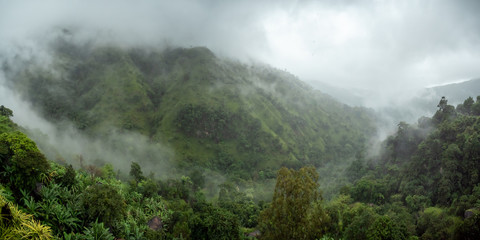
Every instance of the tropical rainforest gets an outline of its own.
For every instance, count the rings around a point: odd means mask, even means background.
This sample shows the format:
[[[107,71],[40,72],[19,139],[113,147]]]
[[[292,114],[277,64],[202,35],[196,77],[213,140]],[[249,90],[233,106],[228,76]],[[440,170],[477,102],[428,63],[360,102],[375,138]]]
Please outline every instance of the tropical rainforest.
[[[150,49],[74,43],[60,37],[51,44],[52,60],[46,64],[36,60],[11,59],[1,64],[10,88],[18,92],[41,116],[61,130],[75,132],[70,138],[83,138],[100,148],[86,148],[50,141],[57,133],[44,133],[17,125],[12,119],[15,114],[8,106],[0,106],[0,239],[454,239],[476,239],[480,234],[480,97],[467,99],[457,106],[449,105],[446,97],[440,98],[435,115],[420,118],[417,123],[399,122],[396,132],[382,142],[377,153],[371,151],[379,120],[374,111],[360,107],[350,107],[312,88],[287,72],[256,63],[248,64],[215,56],[209,49],[203,47]],[[73,141],[71,145],[84,144]]]

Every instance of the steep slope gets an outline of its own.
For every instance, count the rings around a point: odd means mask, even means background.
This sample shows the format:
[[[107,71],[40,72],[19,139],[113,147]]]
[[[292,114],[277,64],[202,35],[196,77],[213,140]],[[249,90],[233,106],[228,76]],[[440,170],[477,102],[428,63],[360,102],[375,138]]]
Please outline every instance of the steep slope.
[[[4,63],[4,69],[13,88],[21,92],[48,119],[55,122],[70,121],[78,128],[93,136],[102,137],[116,131],[136,131],[147,136],[154,142],[161,142],[173,148],[176,162],[182,167],[198,166],[216,170],[245,179],[261,177],[271,178],[280,166],[298,167],[308,164],[319,166],[330,161],[344,161],[363,149],[368,139],[374,132],[372,116],[365,109],[348,107],[311,88],[288,73],[264,66],[243,64],[238,62],[217,58],[210,50],[201,47],[185,49],[181,48],[160,50],[135,48],[125,49],[113,46],[98,46],[73,44],[61,38],[51,45],[55,61],[47,68],[32,63],[19,70],[10,70],[19,63],[12,61]]]
[[[479,207],[472,195],[477,194],[480,182],[480,171],[478,167],[480,163],[480,138],[478,132],[480,128],[480,101],[469,98],[457,108],[447,104],[447,100],[443,98],[440,102],[438,110],[432,118],[422,117],[417,125],[410,125],[404,122],[399,123],[398,130],[395,135],[389,137],[384,144],[383,153],[375,160],[377,167],[370,167],[371,171],[362,178],[357,180],[351,192],[355,199],[360,201],[380,203],[391,201],[395,196],[408,204],[422,205],[423,207],[434,206],[451,207],[454,213],[463,216],[464,211],[472,207]],[[351,175],[357,174],[361,171],[365,172],[365,167],[358,166],[351,169]]]

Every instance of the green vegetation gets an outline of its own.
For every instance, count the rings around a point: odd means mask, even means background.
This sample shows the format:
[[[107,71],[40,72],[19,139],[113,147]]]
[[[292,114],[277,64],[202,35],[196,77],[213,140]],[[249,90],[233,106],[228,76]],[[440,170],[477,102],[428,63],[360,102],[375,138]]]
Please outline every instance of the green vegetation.
[[[161,50],[125,49],[109,46],[97,46],[74,44],[60,37],[52,46],[54,58],[51,68],[45,69],[37,66],[34,61],[17,71],[7,71],[8,79],[12,81],[12,85],[24,95],[45,118],[53,122],[71,121],[76,128],[96,139],[100,139],[114,132],[136,132],[148,137],[149,141],[166,145],[173,150],[173,164],[176,169],[182,169],[187,172],[194,167],[219,172],[237,184],[274,179],[276,170],[283,166],[298,168],[308,164],[319,167],[329,163],[348,163],[355,153],[364,150],[368,138],[375,132],[373,115],[365,109],[349,107],[313,89],[286,72],[259,65],[247,65],[218,58],[208,49],[199,47],[186,49],[181,48]],[[146,156],[145,159],[134,159],[140,166],[155,165],[158,160],[155,156]],[[16,63],[6,61],[5,66]],[[154,173],[160,169],[148,169]]]
[[[438,109],[432,118],[421,117],[416,125],[410,125],[403,122],[399,123],[397,133],[385,140],[383,151],[379,156],[367,163],[354,162],[350,171],[355,173],[356,178],[351,186],[346,187],[346,192],[356,201],[377,206],[380,213],[384,212],[397,219],[396,224],[401,223],[401,228],[408,230],[403,232],[403,236],[417,236],[421,239],[474,239],[470,236],[478,236],[478,217],[480,180],[479,175],[479,140],[478,131],[480,127],[480,108],[479,97],[475,103],[470,97],[456,107],[449,105],[447,99],[443,96],[438,105]]]
[[[372,159],[366,159],[360,153],[346,170],[351,183],[341,188],[339,194],[327,201],[323,199],[319,182],[319,172],[310,165],[297,170],[283,167],[276,174],[276,184],[271,202],[254,201],[252,195],[242,191],[233,183],[227,181],[219,186],[220,190],[210,201],[205,198],[205,176],[200,170],[192,170],[189,175],[160,181],[153,176],[145,177],[139,163],[132,162],[129,181],[120,181],[111,165],[107,164],[100,168],[89,166],[78,170],[46,160],[29,138],[20,132],[20,128],[10,120],[10,115],[2,116],[0,138],[2,145],[2,160],[5,164],[0,173],[0,228],[3,239],[13,239],[23,236],[33,239],[244,239],[252,238],[277,239],[475,239],[480,233],[480,181],[477,169],[479,152],[477,131],[480,127],[480,115],[470,110],[480,106],[480,100],[469,105],[470,100],[454,108],[443,98],[437,112],[432,118],[421,118],[416,126],[401,122],[396,134],[387,139],[380,155]],[[24,154],[24,161],[16,161],[15,154]],[[27,170],[16,165],[24,162],[30,164]],[[14,176],[23,173],[21,181]],[[39,154],[25,154],[31,151]]]
[[[20,195],[20,190],[25,189],[32,191],[35,185],[35,182],[39,182],[48,178],[47,173],[49,166],[46,158],[38,149],[35,143],[31,140],[23,133],[13,128],[16,126],[10,121],[9,117],[13,115],[11,110],[2,105],[1,110],[7,114],[0,115],[1,132],[0,133],[0,172],[5,173],[0,176],[0,181],[5,182],[12,186],[12,190],[16,195]]]
[[[26,214],[20,210],[13,204],[5,199],[1,194],[3,189],[0,189],[0,239],[30,239],[47,240],[52,238],[52,235],[50,227],[44,225],[37,221],[33,219],[31,215]]]
[[[314,239],[322,236],[328,227],[330,219],[321,205],[321,197],[319,193],[318,178],[318,174],[314,167],[304,167],[297,171],[285,168],[279,170],[274,194],[271,205],[262,212],[261,220],[262,238],[267,239]]]
[[[4,105],[0,109],[0,237],[14,239],[21,235],[33,239],[285,239],[474,239],[480,235],[480,99],[469,98],[456,107],[449,105],[446,97],[440,100],[437,111],[431,118],[421,117],[416,125],[400,122],[396,133],[385,140],[377,157],[365,156],[367,140],[374,134],[374,118],[368,110],[346,106],[310,88],[288,73],[263,66],[249,66],[217,58],[206,48],[150,50],[74,45],[59,38],[52,46],[56,57],[51,69],[39,68],[34,62],[15,72],[4,62],[7,78],[48,120],[59,123],[72,122],[78,131],[100,142],[115,132],[130,133],[134,140],[123,144],[111,139],[108,151],[135,150],[134,142],[142,136],[149,140],[138,142],[156,147],[165,145],[174,151],[172,167],[161,162],[164,152],[147,150],[134,159],[87,159],[91,165],[85,164],[82,155],[76,155],[80,166],[73,167],[74,161],[55,155],[46,157],[25,130],[10,121],[14,113]],[[127,163],[128,172],[120,172],[114,167],[115,161]]]

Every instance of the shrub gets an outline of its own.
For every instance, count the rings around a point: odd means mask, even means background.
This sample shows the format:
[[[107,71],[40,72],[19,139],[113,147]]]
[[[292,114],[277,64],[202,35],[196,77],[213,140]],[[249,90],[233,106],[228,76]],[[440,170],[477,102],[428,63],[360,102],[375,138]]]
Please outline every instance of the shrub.
[[[84,213],[87,221],[93,222],[97,220],[104,223],[108,227],[114,226],[115,222],[121,220],[124,216],[126,212],[126,206],[125,202],[123,198],[117,191],[113,186],[104,184],[97,184],[87,188],[83,194],[81,198]]]

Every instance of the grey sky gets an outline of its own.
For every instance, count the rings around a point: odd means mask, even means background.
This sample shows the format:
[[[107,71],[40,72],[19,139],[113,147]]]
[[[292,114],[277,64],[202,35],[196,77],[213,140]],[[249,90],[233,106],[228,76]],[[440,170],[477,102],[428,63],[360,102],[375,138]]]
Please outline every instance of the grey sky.
[[[322,81],[333,85],[371,90],[387,96],[410,93],[419,88],[480,77],[480,1],[415,0],[395,1],[252,1],[187,1],[183,0],[169,1],[95,1],[91,0],[83,1],[6,1],[0,0],[0,54],[10,54],[16,51],[14,46],[28,46],[34,54],[41,53],[41,45],[57,29],[66,27],[75,30],[75,36],[80,39],[96,38],[100,41],[111,41],[128,45],[157,45],[166,43],[183,46],[207,46],[219,55],[246,60],[253,59],[290,72],[309,82]]]

